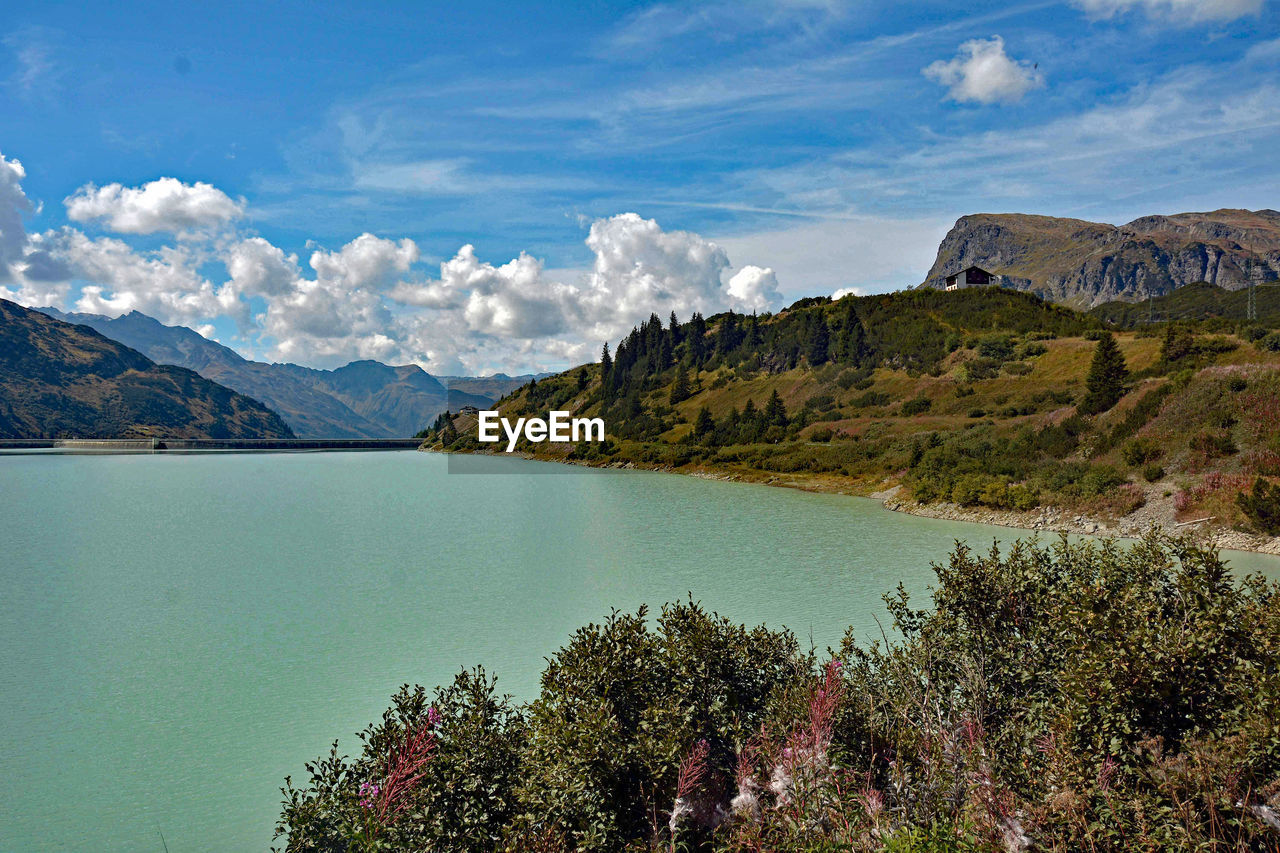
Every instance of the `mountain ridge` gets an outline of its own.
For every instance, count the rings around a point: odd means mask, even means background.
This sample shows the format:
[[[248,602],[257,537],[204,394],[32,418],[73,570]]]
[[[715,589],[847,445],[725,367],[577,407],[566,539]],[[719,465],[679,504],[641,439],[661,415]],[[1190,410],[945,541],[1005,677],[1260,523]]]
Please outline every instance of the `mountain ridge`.
[[[83,325],[67,323],[43,313],[0,298],[0,438],[126,438],[163,436],[177,438],[294,438],[294,433],[278,415],[258,401],[181,367],[156,364],[146,356]]]
[[[444,383],[414,365],[393,366],[370,360],[356,361],[332,371],[286,363],[271,363],[248,360],[232,349],[183,326],[169,326],[137,310],[114,318],[96,314],[62,312],[52,306],[35,309],[62,321],[83,325],[142,353],[155,362],[192,369],[204,377],[259,400],[278,412],[300,438],[379,438],[412,436],[445,410],[471,405],[484,408],[532,377],[451,377]]]
[[[1084,310],[1110,301],[1133,301],[1161,295],[1188,284],[1206,282],[1232,291],[1246,287],[1249,280],[1271,281],[1280,276],[1280,212],[1273,210],[1220,209],[1215,211],[1144,216],[1120,226],[1077,219],[1013,213],[978,213],[960,217],[939,246],[936,258],[920,287],[943,287],[946,276],[972,265],[1004,277],[1004,285]]]

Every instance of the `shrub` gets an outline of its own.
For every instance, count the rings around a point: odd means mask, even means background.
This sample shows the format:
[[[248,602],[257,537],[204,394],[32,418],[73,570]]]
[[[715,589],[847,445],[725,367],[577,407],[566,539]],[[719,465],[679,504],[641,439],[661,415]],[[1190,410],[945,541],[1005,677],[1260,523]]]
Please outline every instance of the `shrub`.
[[[976,347],[977,353],[981,358],[999,361],[1007,361],[1013,357],[1013,346],[1010,336],[1005,334],[984,335],[978,339]]]
[[[866,408],[884,406],[889,404],[891,399],[888,393],[869,391],[853,399],[851,405],[856,408]]]
[[[1255,481],[1251,493],[1241,493],[1237,495],[1237,503],[1255,529],[1269,535],[1280,534],[1280,485],[1269,483],[1259,476]]]
[[[828,393],[820,393],[810,397],[807,401],[805,405],[812,410],[820,412],[832,409],[837,405],[832,395]]]
[[[1262,349],[1273,352],[1280,352],[1280,332],[1271,332],[1256,342]]]
[[[652,628],[642,611],[583,628],[547,663],[540,696],[526,709],[497,698],[483,673],[465,674],[430,705],[421,688],[401,690],[380,724],[366,730],[358,759],[330,755],[307,767],[312,783],[299,790],[287,782],[280,828],[291,853],[376,850],[515,851],[932,851],[1027,850],[1030,838],[1043,850],[1268,850],[1274,848],[1274,811],[1280,756],[1274,709],[1280,705],[1280,671],[1273,665],[1280,636],[1280,589],[1260,578],[1240,578],[1214,553],[1186,540],[1153,535],[1124,550],[1114,543],[1024,542],[978,555],[962,545],[937,566],[929,606],[916,610],[903,588],[885,598],[895,629],[869,647],[847,634],[836,658],[820,666],[786,633],[733,625],[690,604],[669,605]],[[387,768],[404,768],[389,809],[382,809]]]
[[[1147,463],[1142,470],[1142,477],[1148,482],[1156,482],[1162,479],[1165,475],[1165,471],[1163,467],[1156,463]]]
[[[1048,350],[1047,346],[1036,341],[1032,341],[1023,344],[1018,347],[1015,354],[1019,360],[1024,360],[1036,357],[1045,354]]]
[[[821,427],[813,430],[810,435],[810,440],[815,442],[826,443],[831,441],[834,437],[834,433],[832,429],[828,427]]]
[[[1121,447],[1121,456],[1125,463],[1131,466],[1138,466],[1158,459],[1162,454],[1163,450],[1156,442],[1150,439],[1138,438],[1129,441]]]
[[[964,378],[969,381],[976,381],[996,377],[1000,368],[1001,362],[993,359],[979,357],[966,362],[962,368]]]
[[[901,416],[908,417],[924,413],[932,407],[932,402],[929,398],[919,397],[908,401],[904,401],[901,407]]]
[[[1233,455],[1239,451],[1230,433],[1215,433],[1203,431],[1192,436],[1189,443],[1190,449],[1200,454],[1207,459],[1219,458]]]

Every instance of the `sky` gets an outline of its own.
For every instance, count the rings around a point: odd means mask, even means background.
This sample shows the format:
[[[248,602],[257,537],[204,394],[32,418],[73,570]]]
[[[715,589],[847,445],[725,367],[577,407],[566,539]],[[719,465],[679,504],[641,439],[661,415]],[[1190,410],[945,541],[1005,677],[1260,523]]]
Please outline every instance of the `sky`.
[[[890,291],[922,282],[943,236],[960,215],[981,212],[1024,212],[1123,223],[1142,215],[1229,207],[1280,208],[1280,0],[1074,0],[1024,3],[743,0],[645,4],[613,2],[439,3],[64,3],[12,4],[0,20],[0,298],[115,316],[133,310],[193,328],[254,358],[332,368],[358,358],[417,364],[438,375],[557,369],[588,361],[649,314],[776,310],[803,296]]]

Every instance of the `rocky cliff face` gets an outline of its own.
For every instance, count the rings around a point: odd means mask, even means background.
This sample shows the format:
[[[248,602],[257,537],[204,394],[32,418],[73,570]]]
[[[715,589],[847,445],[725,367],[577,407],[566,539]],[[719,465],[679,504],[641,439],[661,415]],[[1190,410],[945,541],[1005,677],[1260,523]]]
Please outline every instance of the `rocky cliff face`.
[[[1231,290],[1245,288],[1249,275],[1260,281],[1275,281],[1280,275],[1280,211],[1217,210],[1212,212],[1143,217],[1121,226],[1070,219],[1018,214],[977,214],[960,218],[941,244],[935,262],[922,286],[941,287],[946,276],[973,264],[1004,277],[1005,286],[1028,290],[1051,300],[1085,308],[1111,301],[1131,301],[1169,292],[1183,285],[1203,281]]]

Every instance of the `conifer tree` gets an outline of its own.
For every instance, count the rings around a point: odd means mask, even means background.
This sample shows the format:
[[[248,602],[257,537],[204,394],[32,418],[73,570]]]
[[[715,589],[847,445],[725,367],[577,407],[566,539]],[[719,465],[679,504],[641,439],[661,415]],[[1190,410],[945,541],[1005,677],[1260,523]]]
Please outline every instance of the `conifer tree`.
[[[840,356],[842,360],[855,366],[860,366],[867,355],[866,335],[864,327],[853,303],[849,303],[842,331],[843,341]]]
[[[601,366],[601,383],[603,398],[606,403],[611,399],[611,394],[613,383],[613,361],[610,354],[608,342],[606,341],[603,346],[601,358],[600,362]]]
[[[1113,336],[1106,332],[1098,341],[1086,379],[1087,394],[1080,406],[1081,414],[1095,414],[1108,410],[1116,404],[1125,392],[1125,383],[1129,374],[1125,360],[1117,345]]]
[[[694,426],[693,435],[700,440],[705,438],[715,431],[715,421],[708,407],[704,406],[699,411]]]
[[[784,404],[775,388],[765,408],[765,418],[768,425],[775,425],[785,427],[788,422],[788,418]]]
[[[809,364],[815,367],[824,364],[829,360],[830,350],[830,335],[829,328],[824,312],[819,311],[809,330],[807,353]]]
[[[669,402],[673,406],[688,399],[691,395],[688,375],[682,362],[677,368],[676,375],[670,393]]]

